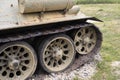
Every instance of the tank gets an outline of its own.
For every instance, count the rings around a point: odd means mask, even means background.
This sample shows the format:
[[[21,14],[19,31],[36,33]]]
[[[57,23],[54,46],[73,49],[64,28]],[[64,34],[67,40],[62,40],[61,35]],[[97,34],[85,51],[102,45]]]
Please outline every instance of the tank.
[[[78,68],[82,65],[91,60],[93,60],[95,55],[100,51],[102,40],[102,34],[99,29],[100,28],[96,27],[93,23],[88,22],[88,20],[98,21],[102,21],[94,17],[87,16],[80,12],[80,7],[75,4],[74,0],[51,0],[53,1],[47,0],[0,0],[0,80],[24,80],[29,79],[35,75],[39,76],[39,80],[43,77],[46,73],[52,73],[65,72],[69,72]]]

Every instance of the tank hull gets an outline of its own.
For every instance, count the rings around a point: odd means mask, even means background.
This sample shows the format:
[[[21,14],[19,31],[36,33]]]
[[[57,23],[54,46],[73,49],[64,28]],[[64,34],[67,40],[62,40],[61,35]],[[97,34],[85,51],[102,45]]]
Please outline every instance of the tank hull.
[[[100,21],[99,19],[92,17],[87,16],[80,12],[76,14],[68,14],[70,13],[63,14],[63,12],[59,11],[40,13],[23,14],[22,15],[19,11],[18,2],[17,0],[1,0],[0,3],[1,4],[0,7],[0,30],[14,29],[17,28],[23,28],[31,26],[40,25],[47,24],[56,23],[68,21],[83,20],[95,20]]]

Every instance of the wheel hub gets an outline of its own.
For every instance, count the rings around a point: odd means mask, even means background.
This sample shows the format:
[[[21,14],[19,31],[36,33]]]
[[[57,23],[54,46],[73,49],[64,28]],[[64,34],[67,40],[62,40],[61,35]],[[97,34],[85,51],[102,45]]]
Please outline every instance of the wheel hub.
[[[14,59],[10,62],[9,63],[9,68],[12,70],[17,70],[19,68],[20,62],[19,60]]]
[[[53,57],[58,60],[62,58],[63,54],[62,56],[63,52],[63,50],[58,48],[56,48],[56,50],[54,52]]]
[[[85,43],[89,43],[90,42],[90,38],[88,37],[86,37],[83,39]]]

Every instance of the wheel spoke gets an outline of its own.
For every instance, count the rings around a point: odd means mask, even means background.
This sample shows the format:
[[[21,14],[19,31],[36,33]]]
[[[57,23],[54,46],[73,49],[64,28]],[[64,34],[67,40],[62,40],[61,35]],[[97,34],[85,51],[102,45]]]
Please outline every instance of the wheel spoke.
[[[92,33],[90,32],[85,35],[88,37],[90,37]]]
[[[56,67],[59,67],[58,60],[55,60]]]
[[[30,68],[30,66],[23,63],[21,63],[21,65],[26,67],[29,68]]]
[[[96,40],[91,40],[88,42],[94,45],[96,42]]]
[[[23,58],[25,59],[20,59],[20,61],[32,60],[29,58]]]
[[[15,55],[17,56],[20,52],[21,47],[18,47]]]
[[[49,50],[47,47],[46,52],[54,53],[53,52],[53,50]]]
[[[47,54],[43,57],[46,58],[47,58],[51,56],[51,53]]]
[[[10,55],[9,55],[7,51],[3,51],[9,59],[12,59]]]
[[[26,51],[22,52],[20,52],[19,55],[19,57],[25,56],[24,55],[28,52]]]
[[[85,29],[83,29],[81,31],[83,37],[85,34]]]
[[[68,44],[64,43],[66,44],[61,45],[62,50],[64,47],[64,49],[68,49]]]
[[[54,62],[56,61],[52,60],[49,62],[51,62],[50,66],[53,67],[54,66]]]
[[[63,63],[61,64],[65,64],[65,60],[61,59],[59,60]]]
[[[7,77],[9,78],[10,71],[7,71]]]
[[[8,63],[3,62],[5,63],[1,62],[3,63],[0,62],[0,66],[3,66],[7,64]]]
[[[0,60],[4,60],[8,61],[10,59],[8,59],[1,57],[0,56]]]
[[[50,61],[50,58],[47,58],[46,64],[47,62],[47,65]]]
[[[61,49],[64,51],[69,51],[71,49],[63,48]]]
[[[78,37],[75,42],[81,42],[82,40],[81,36],[80,38]]]
[[[22,75],[24,75],[24,73],[21,68],[20,66],[18,70],[21,72]]]
[[[86,48],[85,51],[88,52],[90,50],[88,42],[85,47]],[[90,45],[90,47],[91,47],[91,46]]]
[[[14,52],[13,47],[10,47],[10,52],[13,53]]]
[[[69,58],[69,55],[65,54],[62,55],[66,57]]]
[[[60,48],[63,48],[64,45],[67,45],[65,41],[60,39],[58,43],[58,46],[60,46]]]

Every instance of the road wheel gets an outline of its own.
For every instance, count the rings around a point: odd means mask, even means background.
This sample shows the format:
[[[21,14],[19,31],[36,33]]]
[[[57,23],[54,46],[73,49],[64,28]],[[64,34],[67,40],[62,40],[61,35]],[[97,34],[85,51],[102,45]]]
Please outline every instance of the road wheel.
[[[80,28],[76,33],[74,38],[74,42],[76,50],[79,54],[88,54],[93,50],[97,43],[97,35],[95,29],[91,27],[82,27],[84,28]]]
[[[63,71],[71,65],[75,58],[75,51],[74,44],[71,38],[68,36],[64,34],[57,34],[59,35],[55,35],[48,38],[43,41],[40,45],[39,50],[39,54],[40,58],[39,58],[40,60],[39,61],[44,70],[49,73],[56,72],[58,72]]]
[[[0,80],[24,80],[29,77],[32,76],[36,69],[37,63],[37,59],[35,51],[33,49],[28,43],[24,42],[9,42],[11,43],[7,43],[1,46],[0,47]]]

